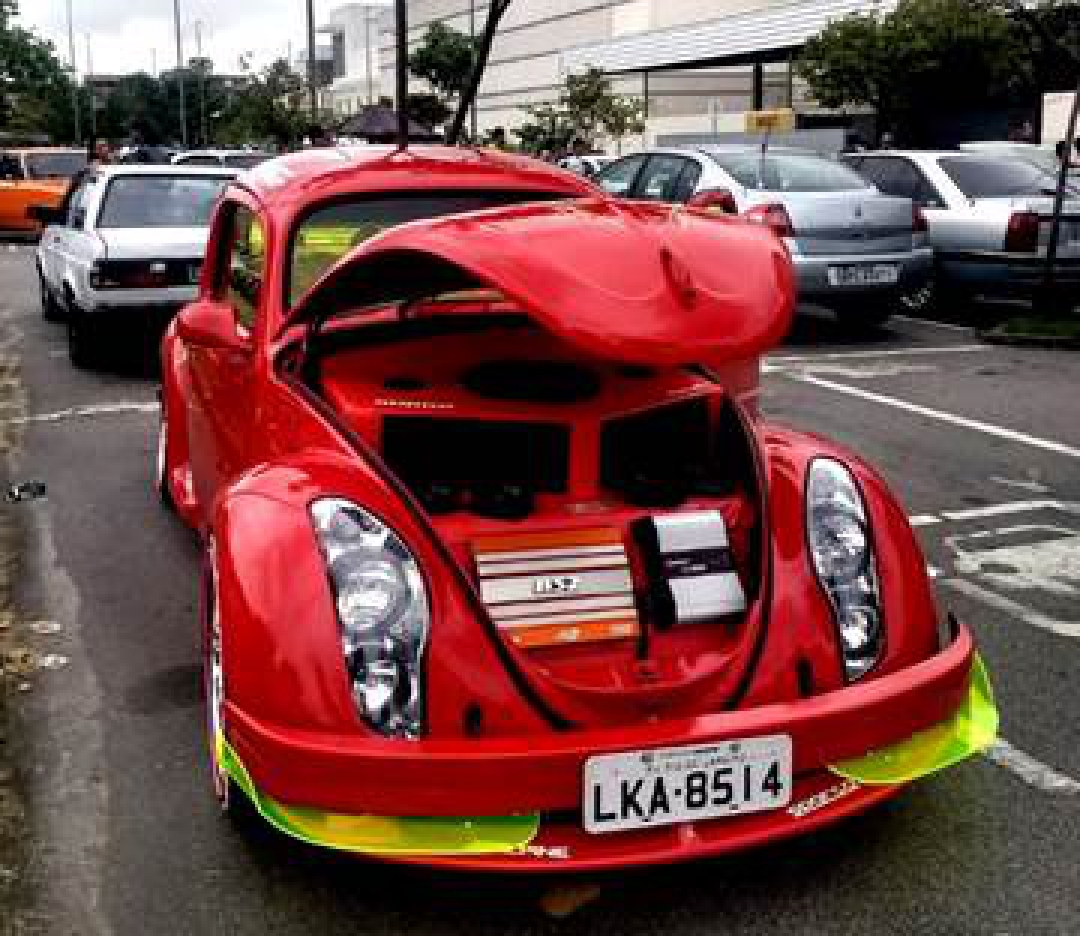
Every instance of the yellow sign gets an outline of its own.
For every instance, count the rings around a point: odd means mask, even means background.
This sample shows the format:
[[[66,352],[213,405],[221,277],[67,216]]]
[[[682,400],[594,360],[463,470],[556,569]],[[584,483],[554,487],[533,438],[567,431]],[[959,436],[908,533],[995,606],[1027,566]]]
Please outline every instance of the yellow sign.
[[[795,112],[789,107],[769,110],[749,111],[745,113],[745,128],[747,133],[773,133],[790,131],[796,129]]]

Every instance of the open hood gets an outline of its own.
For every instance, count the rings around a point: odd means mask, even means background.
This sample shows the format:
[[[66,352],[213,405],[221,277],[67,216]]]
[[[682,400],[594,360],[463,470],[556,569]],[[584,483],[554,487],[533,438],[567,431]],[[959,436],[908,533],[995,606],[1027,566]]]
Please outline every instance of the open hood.
[[[780,341],[789,327],[796,287],[784,244],[765,228],[692,210],[598,198],[486,210],[397,226],[352,251],[323,276],[287,314],[285,324],[327,319],[361,308],[422,299],[464,289],[495,289],[542,327],[593,356],[635,363],[659,365],[742,359],[759,355]],[[438,304],[417,307],[416,315],[440,315]]]

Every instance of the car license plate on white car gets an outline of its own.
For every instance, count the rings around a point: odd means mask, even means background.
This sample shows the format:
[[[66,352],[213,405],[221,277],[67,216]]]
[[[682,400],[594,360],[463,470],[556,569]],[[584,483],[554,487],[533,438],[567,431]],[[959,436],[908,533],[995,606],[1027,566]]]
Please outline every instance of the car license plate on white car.
[[[859,265],[845,265],[829,266],[827,273],[829,284],[833,286],[851,286],[896,284],[899,280],[899,267],[895,264],[861,264]]]
[[[787,734],[727,741],[709,745],[650,750],[591,757],[584,764],[582,802],[584,829],[592,834],[637,829],[782,808],[790,802],[792,786],[792,743]]]

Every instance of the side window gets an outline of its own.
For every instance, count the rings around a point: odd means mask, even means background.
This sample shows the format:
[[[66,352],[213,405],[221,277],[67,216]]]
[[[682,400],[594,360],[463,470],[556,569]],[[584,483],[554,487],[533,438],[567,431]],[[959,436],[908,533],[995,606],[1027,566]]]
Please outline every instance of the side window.
[[[675,192],[675,201],[685,204],[695,192],[701,175],[701,167],[696,161],[688,159],[676,185]]]
[[[652,155],[638,179],[632,194],[638,198],[667,202],[675,202],[686,199],[679,199],[680,187],[680,179],[689,161],[683,157],[670,155]]]
[[[639,154],[618,161],[605,168],[599,175],[597,180],[603,189],[613,195],[628,195],[647,157]]]
[[[223,284],[225,297],[233,308],[237,325],[247,330],[253,328],[264,281],[266,252],[263,226],[256,215],[246,207],[236,206],[229,225],[228,262],[226,269],[227,281]]]
[[[884,194],[911,197],[908,193],[902,190],[903,184],[897,172],[897,167],[899,160],[893,157],[876,157],[872,158],[864,158],[858,168],[859,173],[869,180]]]

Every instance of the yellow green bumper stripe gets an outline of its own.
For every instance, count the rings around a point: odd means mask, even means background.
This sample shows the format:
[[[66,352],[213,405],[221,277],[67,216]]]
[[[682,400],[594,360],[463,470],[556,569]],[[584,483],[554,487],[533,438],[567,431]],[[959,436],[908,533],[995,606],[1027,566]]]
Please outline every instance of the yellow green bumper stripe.
[[[864,756],[830,765],[830,770],[845,778],[864,784],[895,784],[906,783],[953,765],[970,756],[986,750],[996,737],[999,718],[987,672],[981,656],[974,654],[968,692],[962,704],[949,719],[896,744],[870,752]]]
[[[290,806],[280,803],[260,792],[255,786],[242,762],[223,736],[219,735],[217,746],[221,764],[267,822],[284,833],[311,844],[334,849],[378,855],[441,855],[510,853],[524,849],[539,832],[539,815],[499,817],[388,817],[332,813],[307,807]]]

